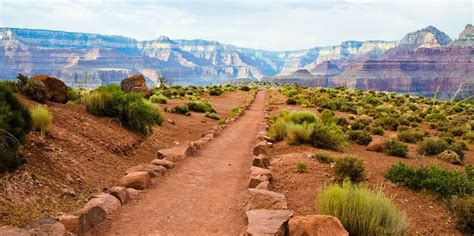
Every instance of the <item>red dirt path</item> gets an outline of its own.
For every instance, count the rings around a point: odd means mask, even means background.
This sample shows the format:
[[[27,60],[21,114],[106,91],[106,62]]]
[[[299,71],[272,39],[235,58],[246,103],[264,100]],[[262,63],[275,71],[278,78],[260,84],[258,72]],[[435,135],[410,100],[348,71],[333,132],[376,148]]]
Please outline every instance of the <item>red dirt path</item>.
[[[125,205],[107,221],[95,229],[91,234],[98,235],[238,235],[244,231],[245,227],[244,213],[242,207],[245,201],[253,145],[263,117],[265,102],[265,92],[259,92],[253,104],[240,119],[224,130],[211,142],[199,151],[197,155],[178,162],[168,175],[157,179],[157,183],[151,188],[142,192],[139,199]]]

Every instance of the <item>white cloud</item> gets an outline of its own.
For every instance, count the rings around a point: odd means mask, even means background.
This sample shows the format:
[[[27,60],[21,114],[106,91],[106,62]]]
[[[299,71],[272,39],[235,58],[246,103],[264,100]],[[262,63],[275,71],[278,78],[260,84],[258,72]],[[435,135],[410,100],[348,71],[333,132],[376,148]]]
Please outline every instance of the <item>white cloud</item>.
[[[472,1],[408,0],[373,1],[367,0],[325,1],[241,0],[237,1],[201,0],[154,1],[150,0],[129,1],[123,0],[44,0],[40,1],[26,0],[0,0],[0,26],[50,29],[130,36],[141,40],[155,38],[162,34],[174,38],[182,38],[189,39],[198,38],[234,44],[245,47],[280,50],[300,49],[323,45],[334,45],[346,40],[365,40],[374,39],[397,40],[402,38],[404,34],[427,26],[432,25],[447,33],[452,37],[457,37],[465,25],[473,22]]]

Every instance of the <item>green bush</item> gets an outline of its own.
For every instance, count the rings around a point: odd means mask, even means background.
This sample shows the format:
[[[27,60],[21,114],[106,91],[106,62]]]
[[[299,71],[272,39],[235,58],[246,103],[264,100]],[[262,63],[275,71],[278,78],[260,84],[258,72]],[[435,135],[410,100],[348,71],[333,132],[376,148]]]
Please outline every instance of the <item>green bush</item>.
[[[187,115],[191,114],[189,112],[189,107],[185,104],[183,105],[175,105],[171,110],[172,113],[174,113]]]
[[[281,118],[278,118],[275,123],[271,126],[268,133],[271,138],[276,141],[280,141],[284,139],[286,137],[287,133],[287,124],[285,120]]]
[[[437,140],[430,139],[428,139],[421,143],[421,144],[419,148],[418,149],[418,153],[424,155],[430,155],[428,156],[436,155],[448,149],[448,145],[447,142],[441,139],[435,139]]]
[[[0,85],[0,131],[6,132],[12,135],[21,142],[23,142],[25,137],[30,131],[32,128],[32,119],[28,109],[22,104],[20,102],[10,90],[3,85]],[[8,146],[12,145],[11,141],[8,141]]]
[[[449,206],[456,216],[457,221],[457,225],[460,230],[467,234],[474,234],[474,196],[466,196],[462,197],[454,196],[449,202]]]
[[[247,91],[247,92],[251,90],[249,86],[245,85],[241,86],[239,89],[242,91]]]
[[[312,123],[316,121],[316,116],[313,112],[309,111],[293,111],[295,112],[291,112],[285,117],[285,120],[290,121],[297,124],[301,124],[305,122],[310,123]]]
[[[213,112],[207,112],[205,113],[205,117],[206,117],[216,120],[220,120],[220,119],[219,115]]]
[[[343,182],[347,177],[351,182],[355,183],[359,183],[365,179],[365,170],[363,162],[359,159],[355,157],[349,156],[341,158],[337,159],[336,158],[334,172],[335,170],[336,180],[339,182]]]
[[[367,145],[372,141],[372,137],[371,136],[367,131],[357,130],[355,131],[349,131],[349,140],[350,140],[360,145]]]
[[[397,208],[390,198],[385,197],[381,189],[373,190],[368,189],[361,186],[354,185],[349,182],[345,182],[341,185],[331,185],[323,189],[319,196],[317,203],[320,214],[332,215],[338,218],[350,235],[404,235],[408,233],[408,223],[406,215]]]
[[[125,126],[133,131],[139,132],[145,134],[151,133],[154,125],[159,124],[163,121],[163,116],[157,107],[152,105],[151,103],[144,99],[143,95],[136,93],[126,93],[121,91],[119,86],[115,85],[108,85],[110,86],[100,87],[84,98],[82,101],[85,105],[88,112],[95,115],[100,116],[112,117],[118,119]]]
[[[289,98],[286,100],[286,104],[291,105],[296,105],[297,103],[297,101],[293,98]]]
[[[297,163],[296,166],[297,171],[301,173],[302,172],[307,172],[307,166],[305,162],[301,161]]]
[[[220,89],[218,88],[214,88],[209,91],[209,95],[214,96],[218,96],[222,94],[224,92]]]
[[[21,88],[21,92],[26,96],[31,99],[38,102],[43,103],[47,102],[50,98],[50,96],[46,87],[41,81],[33,80],[29,79],[26,85]]]
[[[371,128],[371,133],[375,135],[384,135],[385,131],[384,130],[381,126],[376,126]]]
[[[400,142],[395,139],[390,139],[392,140],[388,140],[383,143],[383,149],[386,153],[387,155],[399,157],[406,157],[408,151],[408,147],[407,145]]]
[[[338,126],[334,123],[324,123],[320,121],[316,121],[313,125],[313,131],[311,135],[311,140],[312,144],[316,147],[334,150],[342,150],[346,145],[347,141],[343,132],[340,126]]]
[[[75,88],[68,87],[67,96],[67,100],[72,102],[77,101],[80,99],[80,93],[78,89],[73,89]]]
[[[455,195],[471,194],[474,190],[474,180],[468,177],[468,175],[460,172],[451,171],[447,169],[438,167],[439,166],[434,165],[415,168],[410,167],[402,163],[397,163],[399,164],[392,165],[385,175],[385,178],[395,183],[403,185],[415,190],[421,190],[423,189],[432,191],[443,197],[449,197]]]
[[[14,95],[10,89],[4,84],[0,84],[0,173],[5,171],[14,169],[25,162],[18,150],[19,144],[24,141],[26,136],[32,128],[32,118],[27,108],[23,105],[20,102]]]
[[[399,140],[403,142],[412,143],[416,143],[423,140],[425,136],[425,133],[422,131],[408,130],[403,131],[399,132],[398,137]]]
[[[169,99],[165,96],[161,94],[154,94],[154,95],[150,97],[150,101],[153,103],[166,104],[168,100]]]
[[[290,122],[286,125],[286,134],[287,140],[289,144],[294,144],[309,143],[311,140],[311,135],[313,131],[313,125],[311,124],[305,123],[301,124],[297,124]]]
[[[197,101],[199,102],[190,102],[186,104],[188,107],[190,111],[205,113],[206,112],[214,113],[215,111],[212,107],[212,105],[208,103]]]
[[[329,153],[325,152],[320,152],[315,154],[311,157],[317,160],[321,163],[327,164],[334,163],[335,161],[335,160]]]
[[[52,122],[53,117],[52,116],[49,112],[46,107],[42,106],[37,106],[37,107],[31,110],[31,115],[33,122],[33,129],[40,132],[42,136],[43,135],[49,134],[50,130],[50,126]]]

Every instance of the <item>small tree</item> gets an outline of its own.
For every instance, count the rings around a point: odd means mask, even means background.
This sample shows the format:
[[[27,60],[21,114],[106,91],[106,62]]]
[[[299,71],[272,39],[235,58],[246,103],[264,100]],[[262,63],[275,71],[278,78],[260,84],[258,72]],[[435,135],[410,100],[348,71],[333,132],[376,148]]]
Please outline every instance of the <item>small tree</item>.
[[[159,88],[161,89],[165,87],[166,86],[172,87],[171,86],[173,85],[173,81],[171,79],[167,79],[162,75],[161,74],[158,78],[159,82],[160,82],[160,86]]]

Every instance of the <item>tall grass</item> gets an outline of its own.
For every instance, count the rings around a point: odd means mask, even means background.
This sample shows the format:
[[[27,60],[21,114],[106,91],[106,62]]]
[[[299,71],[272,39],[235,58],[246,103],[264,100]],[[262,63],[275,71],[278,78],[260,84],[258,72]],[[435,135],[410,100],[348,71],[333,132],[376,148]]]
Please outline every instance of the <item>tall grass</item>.
[[[287,123],[284,119],[280,118],[279,117],[271,127],[269,131],[269,136],[274,139],[274,140],[279,141],[283,140],[287,135]]]
[[[287,136],[287,140],[289,144],[294,144],[309,143],[311,140],[311,135],[313,132],[313,125],[311,124],[306,123],[300,124],[288,123],[286,128]]]
[[[52,116],[49,112],[46,107],[42,106],[37,106],[37,107],[31,110],[31,115],[33,122],[33,129],[34,129],[40,132],[43,136],[50,133],[50,126],[52,122],[53,117]]]
[[[317,202],[320,213],[334,216],[340,219],[345,229],[352,235],[385,235],[389,234],[396,235],[403,235],[407,234],[408,226],[406,215],[398,209],[393,202],[389,198],[385,197],[381,189],[371,190],[360,186],[354,185],[347,181],[340,185],[331,185],[325,188],[320,194]]]

